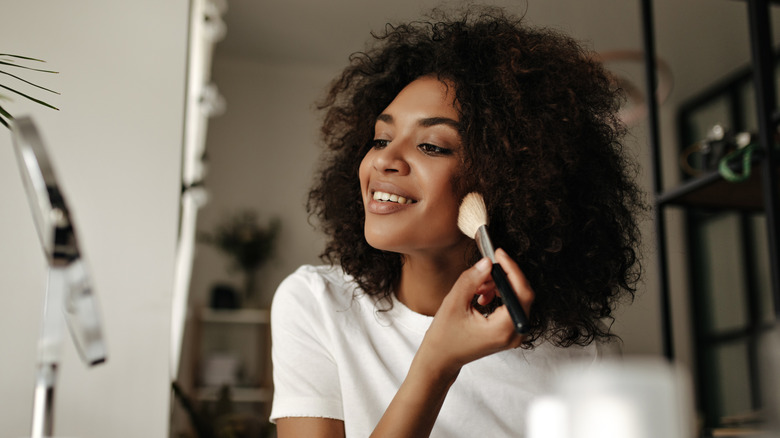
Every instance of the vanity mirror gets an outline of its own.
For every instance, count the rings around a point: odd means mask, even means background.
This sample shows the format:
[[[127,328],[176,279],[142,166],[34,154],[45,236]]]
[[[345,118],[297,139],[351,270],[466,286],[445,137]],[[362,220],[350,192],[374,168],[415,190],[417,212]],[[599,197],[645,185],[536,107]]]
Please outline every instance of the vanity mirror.
[[[44,142],[33,120],[28,117],[19,117],[10,122],[17,160],[43,253],[48,263],[48,278],[41,332],[38,343],[31,435],[35,438],[54,435],[54,399],[61,357],[62,344],[65,340],[66,322],[70,332],[71,338],[83,362],[90,367],[104,362],[107,357],[99,308],[75,230],[76,226],[57,178]]]

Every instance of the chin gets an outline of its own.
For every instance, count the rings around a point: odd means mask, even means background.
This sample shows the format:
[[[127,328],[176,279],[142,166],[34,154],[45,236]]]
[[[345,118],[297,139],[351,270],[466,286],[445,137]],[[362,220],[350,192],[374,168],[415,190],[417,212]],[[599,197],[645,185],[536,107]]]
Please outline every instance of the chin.
[[[385,239],[375,237],[371,237],[367,234],[365,238],[369,246],[377,250],[391,252],[400,252],[395,248],[387,243]]]

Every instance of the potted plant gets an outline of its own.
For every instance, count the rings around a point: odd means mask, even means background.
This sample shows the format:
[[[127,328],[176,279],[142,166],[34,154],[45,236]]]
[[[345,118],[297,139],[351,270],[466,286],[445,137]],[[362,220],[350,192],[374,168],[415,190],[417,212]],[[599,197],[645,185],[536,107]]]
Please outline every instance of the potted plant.
[[[276,218],[271,219],[267,225],[260,225],[256,211],[251,210],[242,210],[237,213],[228,217],[217,225],[211,233],[200,233],[198,238],[201,242],[213,245],[230,258],[231,262],[230,268],[242,271],[244,279],[243,290],[244,301],[251,301],[256,293],[256,277],[259,270],[272,255],[275,243],[280,227],[280,221]]]

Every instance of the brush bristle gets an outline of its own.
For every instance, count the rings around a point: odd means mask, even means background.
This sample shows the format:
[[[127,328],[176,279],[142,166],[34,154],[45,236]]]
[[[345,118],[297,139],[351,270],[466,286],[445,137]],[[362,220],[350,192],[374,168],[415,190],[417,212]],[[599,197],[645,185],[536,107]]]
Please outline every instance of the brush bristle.
[[[475,237],[480,226],[488,224],[487,212],[483,197],[479,193],[473,192],[465,196],[459,208],[458,227],[464,234],[473,239]]]

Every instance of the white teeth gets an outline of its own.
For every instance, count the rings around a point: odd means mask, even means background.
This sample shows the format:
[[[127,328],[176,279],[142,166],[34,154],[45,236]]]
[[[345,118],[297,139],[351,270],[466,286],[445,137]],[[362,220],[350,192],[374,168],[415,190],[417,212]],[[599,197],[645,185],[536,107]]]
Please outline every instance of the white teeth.
[[[395,194],[386,193],[386,192],[375,191],[373,195],[373,199],[379,201],[386,202],[390,202],[402,204],[411,204],[415,201],[406,198],[402,196]]]

